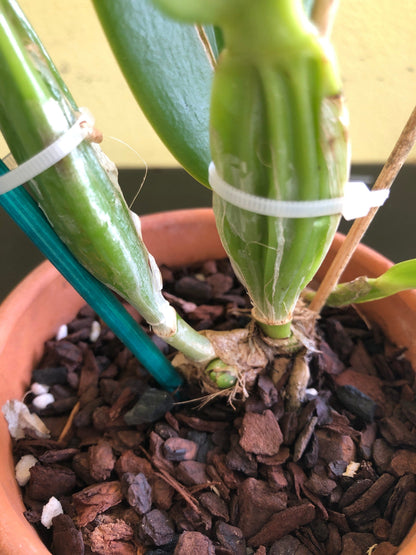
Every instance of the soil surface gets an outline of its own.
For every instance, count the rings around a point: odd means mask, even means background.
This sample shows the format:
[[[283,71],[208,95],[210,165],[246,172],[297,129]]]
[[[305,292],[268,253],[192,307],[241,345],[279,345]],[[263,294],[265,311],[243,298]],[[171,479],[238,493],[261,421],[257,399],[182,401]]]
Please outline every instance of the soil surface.
[[[48,548],[57,555],[107,554],[244,555],[248,554],[345,555],[365,554],[374,545],[373,555],[394,554],[416,517],[416,415],[414,372],[402,352],[386,341],[376,327],[369,328],[354,310],[327,310],[319,322],[319,350],[309,356],[310,380],[305,401],[299,411],[285,411],[284,389],[289,373],[291,357],[277,357],[258,381],[248,400],[230,406],[222,397],[201,405],[201,393],[195,385],[181,391],[180,398],[194,400],[186,403],[161,390],[137,361],[88,306],[68,326],[68,336],[46,342],[43,359],[33,373],[33,382],[47,385],[54,401],[44,408],[34,392],[24,398],[31,411],[39,414],[52,434],[47,440],[27,431],[26,437],[14,442],[15,461],[30,453],[37,461],[23,490],[27,518],[37,529]],[[199,329],[227,330],[248,325],[250,304],[227,261],[211,261],[197,267],[174,270],[163,268],[166,296],[192,325]],[[52,496],[61,502],[63,513],[54,518],[49,529],[41,524],[42,510]],[[169,357],[174,354],[158,337],[151,338]]]

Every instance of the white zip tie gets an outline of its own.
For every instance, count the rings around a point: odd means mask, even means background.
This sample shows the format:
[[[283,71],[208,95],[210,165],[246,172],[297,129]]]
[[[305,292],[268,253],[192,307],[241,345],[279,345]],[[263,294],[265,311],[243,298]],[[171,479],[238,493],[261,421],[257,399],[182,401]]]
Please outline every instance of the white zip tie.
[[[284,218],[307,218],[341,214],[346,220],[350,220],[366,216],[371,208],[382,206],[389,195],[389,189],[370,191],[364,182],[347,182],[344,189],[344,196],[328,199],[305,201],[285,201],[256,196],[238,189],[225,182],[217,173],[214,163],[212,161],[209,166],[209,183],[215,193],[228,202],[242,209],[261,215]]]
[[[82,114],[77,120],[74,125],[56,140],[40,152],[21,164],[17,167],[0,177],[0,194],[4,194],[34,178],[60,161],[79,145],[90,133],[90,129],[93,125],[93,119],[88,110],[84,108],[80,108]],[[85,127],[80,126],[83,123],[87,123]]]

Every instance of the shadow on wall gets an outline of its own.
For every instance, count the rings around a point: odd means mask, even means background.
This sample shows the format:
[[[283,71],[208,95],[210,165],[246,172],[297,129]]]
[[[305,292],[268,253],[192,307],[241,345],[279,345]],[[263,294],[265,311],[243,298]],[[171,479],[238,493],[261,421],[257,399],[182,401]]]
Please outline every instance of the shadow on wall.
[[[416,226],[414,211],[416,204],[416,165],[408,165],[402,169],[392,189],[390,197],[384,207],[380,209],[372,225],[364,238],[364,243],[374,248],[392,260],[396,262],[416,257],[416,246],[415,242]],[[151,169],[139,194],[132,207],[139,215],[162,211],[184,208],[211,206],[211,194],[209,190],[194,181],[185,171],[177,169]],[[19,281],[40,262],[44,259],[42,255],[5,212],[0,209],[0,288],[0,302]],[[143,170],[120,170],[120,183],[128,203],[132,201],[139,188],[143,178]],[[371,186],[381,170],[381,166],[373,165],[353,165],[351,179],[364,181]],[[342,220],[340,230],[344,233],[348,231],[350,224]]]

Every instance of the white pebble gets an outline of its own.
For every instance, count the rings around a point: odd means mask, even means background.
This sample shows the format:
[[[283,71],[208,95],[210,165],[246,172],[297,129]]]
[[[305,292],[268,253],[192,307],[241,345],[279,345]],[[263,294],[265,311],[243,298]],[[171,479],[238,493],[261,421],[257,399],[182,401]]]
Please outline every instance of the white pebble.
[[[33,399],[32,404],[38,409],[42,409],[46,408],[49,404],[53,403],[55,400],[54,396],[50,393],[44,393],[37,396]]]
[[[45,527],[49,529],[52,525],[52,521],[54,517],[58,516],[59,514],[63,514],[63,509],[61,503],[55,497],[51,497],[48,502],[43,508],[41,518],[41,522]]]
[[[33,455],[28,454],[21,457],[15,466],[15,474],[16,480],[21,487],[25,486],[28,482],[30,478],[30,468],[34,466],[38,461]]]
[[[64,324],[59,327],[59,328],[56,335],[56,340],[58,341],[68,336],[68,328],[66,324]]]
[[[305,400],[308,401],[315,399],[317,396],[318,398],[318,391],[314,388],[307,388],[305,392]]]
[[[49,391],[49,385],[37,383],[37,382],[32,383],[30,390],[35,395],[39,395],[50,392]]]
[[[94,320],[92,323],[91,328],[90,334],[89,338],[91,342],[95,342],[99,338],[101,331],[101,326],[99,322]]]
[[[35,433],[37,437],[46,438],[50,438],[50,432],[41,419],[35,414],[30,412],[27,406],[19,400],[9,400],[2,406],[2,411],[8,424],[9,433],[16,440],[24,438],[27,431]]]

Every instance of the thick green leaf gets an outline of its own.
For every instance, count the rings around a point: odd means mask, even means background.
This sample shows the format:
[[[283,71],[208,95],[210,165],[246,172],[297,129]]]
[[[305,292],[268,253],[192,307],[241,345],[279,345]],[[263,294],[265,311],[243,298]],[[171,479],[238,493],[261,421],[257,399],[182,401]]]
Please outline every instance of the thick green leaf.
[[[354,303],[359,303],[381,299],[406,290],[412,289],[416,289],[416,258],[396,264],[383,274],[377,278],[368,278],[364,276],[358,278],[350,282],[339,284],[331,294],[327,301],[328,306],[342,306]]]
[[[208,166],[211,159],[209,144],[209,105],[213,68],[212,63],[196,26],[175,22],[160,12],[150,0],[124,0],[120,2],[112,0],[92,0],[110,44],[127,81],[136,99],[158,134],[172,153],[188,172],[206,186],[208,182]],[[206,34],[213,47],[214,56],[217,54],[214,29],[210,27],[205,27]]]

